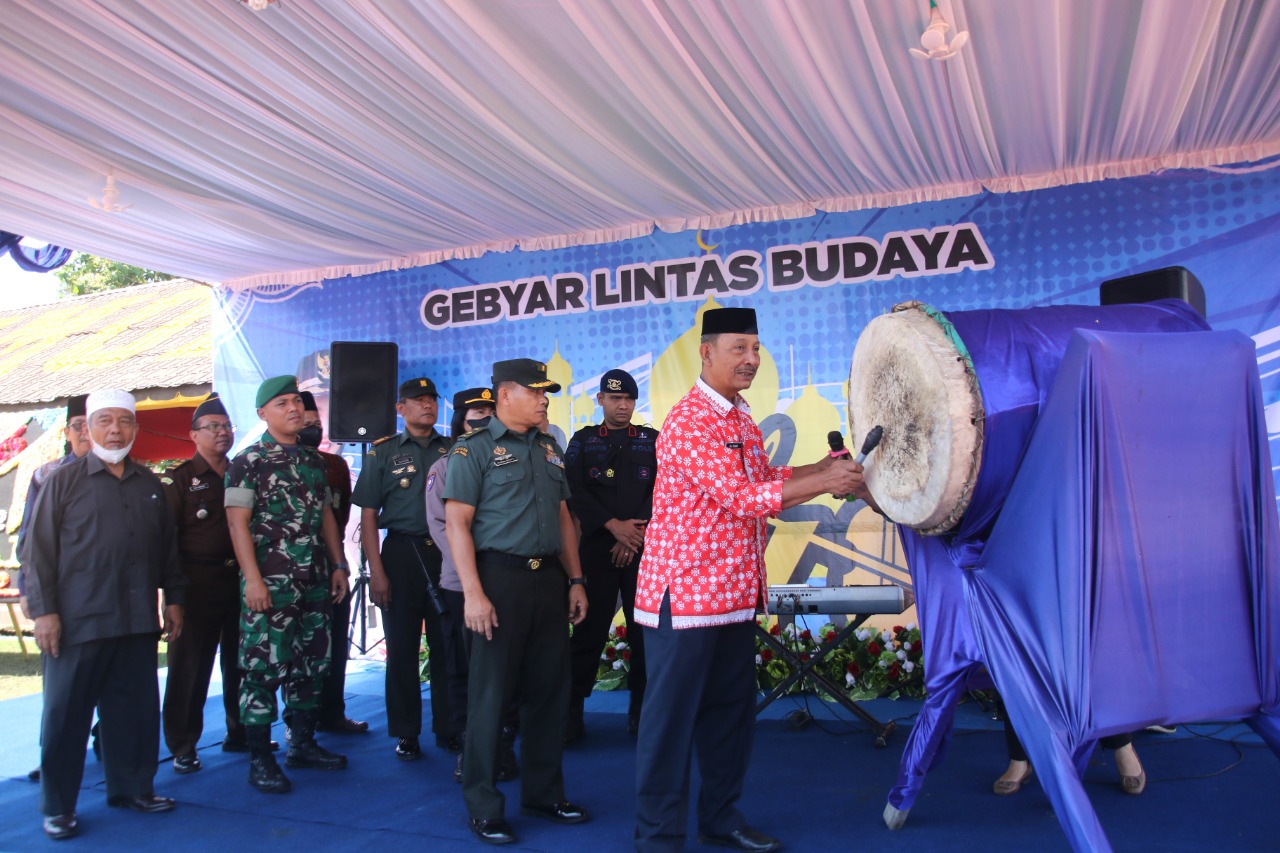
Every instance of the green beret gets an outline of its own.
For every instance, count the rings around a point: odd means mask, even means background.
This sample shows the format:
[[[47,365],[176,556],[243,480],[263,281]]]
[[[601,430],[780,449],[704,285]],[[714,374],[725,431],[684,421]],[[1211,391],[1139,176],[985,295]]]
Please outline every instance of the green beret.
[[[285,375],[270,378],[263,381],[260,385],[256,394],[255,403],[256,408],[261,408],[274,398],[286,394],[299,394],[296,377],[292,375]]]

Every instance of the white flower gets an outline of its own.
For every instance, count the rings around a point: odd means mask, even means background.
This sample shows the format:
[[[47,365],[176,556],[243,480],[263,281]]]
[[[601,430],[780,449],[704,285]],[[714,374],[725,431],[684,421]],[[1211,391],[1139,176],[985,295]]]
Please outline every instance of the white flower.
[[[613,661],[612,668],[614,670],[618,670],[622,668],[625,662],[620,658]]]
[[[877,666],[880,668],[888,668],[888,663],[885,659],[881,659],[877,661]]]
[[[762,658],[760,654],[755,655],[755,661],[757,665],[761,665],[762,663]]]
[[[905,626],[907,631],[914,631],[917,627],[917,623],[912,622]]]
[[[784,627],[782,631],[782,635],[788,638],[791,638],[795,636],[795,627],[793,623],[789,623]]]
[[[846,671],[845,676],[846,686],[851,687],[856,684],[856,678],[850,673]]]
[[[607,654],[602,652],[600,656],[601,661],[602,660],[609,660],[609,658]]]
[[[866,629],[860,629],[855,630],[855,636],[859,642],[864,642],[871,636],[871,632]]]
[[[907,652],[900,650],[896,652],[896,658],[900,661],[905,661],[907,658]]]
[[[908,672],[912,672],[915,668],[915,663],[910,661],[906,661],[903,666],[904,671]]]
[[[912,646],[910,642],[904,642],[903,645],[903,649],[907,651],[911,650]]]
[[[892,633],[888,630],[884,630],[881,634],[881,640],[887,644],[893,641],[893,637]]]
[[[625,642],[618,642],[615,646],[616,651],[620,653],[620,652],[629,647]]]

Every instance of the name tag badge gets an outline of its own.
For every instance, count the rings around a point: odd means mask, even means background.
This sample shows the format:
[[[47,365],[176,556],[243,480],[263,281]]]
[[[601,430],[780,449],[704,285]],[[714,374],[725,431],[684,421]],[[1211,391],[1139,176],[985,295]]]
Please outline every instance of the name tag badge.
[[[411,456],[403,455],[392,458],[392,466],[402,466],[410,464],[413,460]]]
[[[741,450],[743,447],[743,442],[739,441],[735,441],[731,442],[726,442],[725,445],[728,449]]]
[[[196,481],[192,481],[190,487],[190,491],[194,492],[209,489],[211,484],[204,482]]]
[[[502,466],[520,461],[517,456],[510,454],[505,454],[503,455],[494,457],[493,463],[495,467]]]

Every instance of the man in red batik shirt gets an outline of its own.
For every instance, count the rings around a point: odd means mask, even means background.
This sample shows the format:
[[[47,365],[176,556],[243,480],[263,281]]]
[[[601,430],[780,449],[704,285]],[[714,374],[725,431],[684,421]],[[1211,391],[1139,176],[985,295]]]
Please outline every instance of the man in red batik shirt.
[[[756,685],[753,622],[767,584],[764,557],[767,517],[824,494],[866,494],[861,465],[828,457],[815,464],[795,468],[769,465],[761,434],[739,392],[751,386],[760,362],[755,310],[729,307],[704,312],[700,350],[702,369],[697,384],[668,414],[657,443],[658,473],[637,586],[634,618],[644,627],[649,678],[637,745],[637,805],[636,848],[643,853],[682,849],[687,827],[690,751],[696,746],[702,783],[698,804],[698,842],[752,851],[773,851],[781,843],[750,828],[737,808],[753,742]]]

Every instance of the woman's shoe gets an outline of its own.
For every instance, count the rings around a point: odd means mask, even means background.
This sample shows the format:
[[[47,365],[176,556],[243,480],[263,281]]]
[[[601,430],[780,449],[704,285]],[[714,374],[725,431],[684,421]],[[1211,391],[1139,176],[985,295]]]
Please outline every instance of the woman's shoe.
[[[1124,793],[1136,796],[1142,794],[1145,789],[1147,778],[1145,772],[1145,768],[1136,776],[1132,776],[1120,775],[1121,786]]]
[[[1020,779],[1015,780],[997,779],[993,786],[993,791],[996,795],[1003,796],[1008,796],[1017,793],[1021,788],[1023,784],[1030,780],[1033,774],[1033,768],[1028,764],[1027,769]]]

